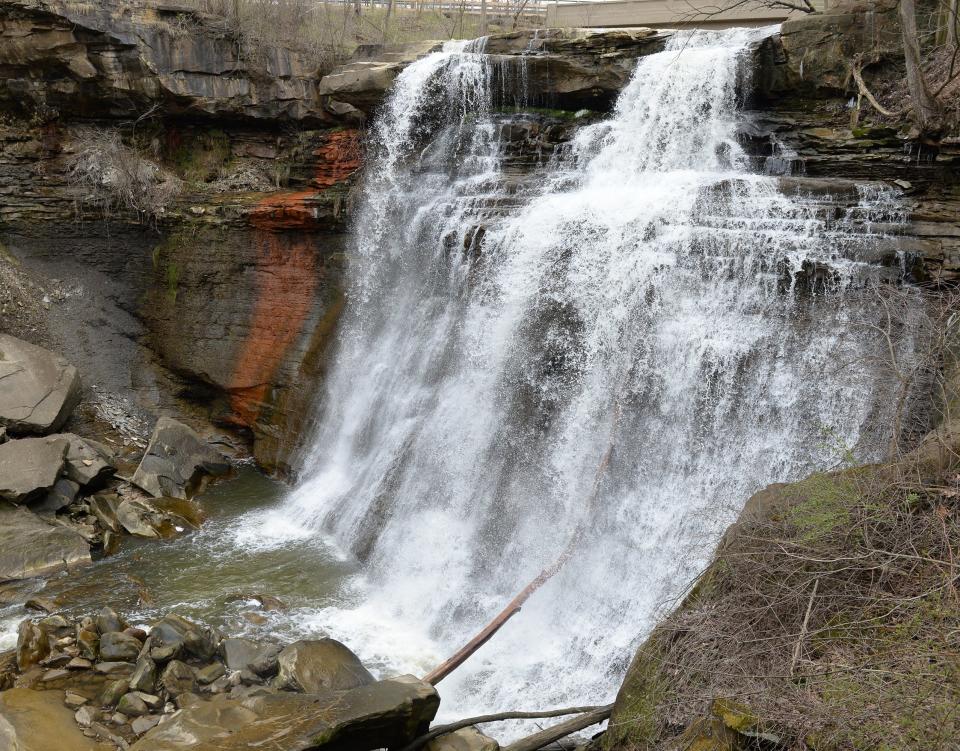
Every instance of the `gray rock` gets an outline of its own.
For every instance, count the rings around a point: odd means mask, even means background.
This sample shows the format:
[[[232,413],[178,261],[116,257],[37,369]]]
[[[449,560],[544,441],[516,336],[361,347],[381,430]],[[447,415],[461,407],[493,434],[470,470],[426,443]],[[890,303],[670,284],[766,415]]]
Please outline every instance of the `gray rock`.
[[[137,536],[149,538],[157,538],[159,534],[151,521],[152,509],[144,503],[133,500],[122,500],[116,508],[116,517],[121,526],[130,534]]]
[[[66,667],[72,670],[83,670],[92,669],[93,663],[88,659],[80,657],[73,657],[67,662]]]
[[[80,399],[80,379],[76,369],[63,358],[45,349],[4,334],[0,334],[0,379],[4,383],[0,393],[0,424],[7,427],[13,434],[46,434],[57,430],[63,425]]]
[[[99,635],[94,631],[81,628],[78,628],[77,635],[77,645],[80,651],[80,655],[85,658],[92,660],[97,658],[99,647]]]
[[[474,727],[467,727],[438,737],[432,740],[424,747],[424,751],[499,751],[500,746],[497,741],[482,733]]]
[[[93,707],[89,706],[82,706],[74,713],[75,720],[80,727],[85,728],[89,726],[100,719],[101,715],[100,711]]]
[[[226,669],[222,663],[216,662],[199,670],[196,676],[198,682],[202,685],[207,685],[212,683],[226,674]]]
[[[77,709],[89,702],[88,698],[82,695],[67,690],[65,692],[64,703],[68,708]]]
[[[0,499],[19,504],[41,499],[55,484],[63,467],[69,444],[65,439],[54,437],[47,438],[29,438],[12,441],[0,445]]]
[[[101,705],[105,707],[114,707],[128,691],[128,681],[125,679],[118,679],[110,682],[106,685],[101,695],[100,700]]]
[[[160,710],[164,703],[160,697],[153,694],[141,691],[135,691],[136,695],[152,710]]]
[[[16,661],[18,669],[22,672],[34,665],[38,664],[50,654],[50,641],[46,632],[30,620],[25,620],[19,624],[16,651]]]
[[[127,680],[134,670],[134,666],[131,662],[113,661],[99,662],[94,664],[94,671],[100,674],[110,676],[118,676],[122,675],[127,676]]]
[[[160,679],[160,683],[169,696],[175,697],[196,691],[196,681],[193,669],[179,660],[172,660],[165,668]]]
[[[137,717],[145,715],[149,713],[149,708],[140,696],[133,692],[130,692],[123,695],[117,703],[117,711],[122,714],[128,717]]]
[[[142,657],[137,662],[133,674],[130,679],[130,686],[131,690],[146,692],[152,692],[156,681],[156,667],[154,662],[148,657]]]
[[[26,579],[51,573],[85,563],[90,563],[89,545],[80,534],[73,530],[43,519],[25,508],[16,508],[0,501],[0,580]]]
[[[109,632],[101,635],[100,642],[100,656],[103,661],[110,661],[129,662],[136,661],[143,645],[138,639],[121,632]]]
[[[122,632],[127,625],[119,615],[112,609],[108,607],[103,607],[97,614],[94,620],[94,624],[97,631],[101,634],[106,634],[112,632]]]
[[[304,695],[288,693],[259,694],[241,698],[220,695],[184,708],[164,723],[146,734],[131,747],[131,751],[181,751],[198,748],[215,748],[219,751],[237,751],[276,745],[276,738],[282,737],[284,751],[304,751],[328,747],[356,751],[384,748],[400,748],[408,744],[435,716],[440,699],[433,687],[408,675],[342,692],[328,692],[322,695]]]
[[[185,651],[202,660],[210,661],[217,652],[219,644],[219,638],[210,628],[196,624],[175,614],[169,614],[153,625],[150,632],[151,642],[156,647],[172,647],[178,650]]]
[[[279,671],[274,686],[283,689],[315,693],[331,690],[347,690],[374,683],[374,678],[364,667],[358,658],[342,643],[333,639],[325,638],[318,640],[304,640],[296,642],[282,650],[279,655]]]
[[[105,529],[115,533],[121,532],[122,526],[117,517],[117,510],[121,499],[115,494],[110,493],[91,496],[89,500],[90,508],[91,512]]]
[[[0,426],[0,444],[4,443],[8,440],[7,431],[5,427]]]
[[[57,436],[65,439],[70,443],[66,458],[65,471],[68,478],[83,487],[91,486],[96,487],[102,484],[114,471],[110,450],[104,445],[90,439],[86,439],[71,433],[64,433]]]
[[[142,735],[153,728],[159,723],[161,718],[158,716],[145,716],[134,719],[131,724],[131,728],[136,736]]]
[[[203,440],[200,436],[189,427],[170,418],[162,417],[158,421],[145,454],[132,479],[133,483],[154,497],[168,496],[178,498],[189,498],[200,488],[207,477],[223,475],[229,471],[230,465],[227,459]]]
[[[279,645],[271,643],[263,643],[244,638],[227,638],[221,642],[221,652],[229,670],[234,671],[249,669],[261,676],[276,673],[278,662],[278,656],[282,649]]]
[[[53,486],[40,501],[31,504],[31,509],[36,513],[50,515],[70,505],[75,500],[80,488],[79,484],[65,477],[59,477]]]

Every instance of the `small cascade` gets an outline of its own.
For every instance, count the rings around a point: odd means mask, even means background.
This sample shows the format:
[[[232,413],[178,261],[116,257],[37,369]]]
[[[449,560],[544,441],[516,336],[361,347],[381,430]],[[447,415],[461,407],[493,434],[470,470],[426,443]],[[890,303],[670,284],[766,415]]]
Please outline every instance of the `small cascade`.
[[[361,572],[338,599],[305,616],[387,671],[427,672],[481,627],[580,532],[576,555],[494,639],[442,684],[444,715],[607,702],[655,614],[692,579],[748,496],[762,486],[835,465],[846,448],[862,460],[876,459],[887,445],[894,386],[880,376],[881,343],[860,324],[876,314],[864,289],[887,272],[868,262],[881,234],[864,217],[896,221],[896,198],[888,193],[864,193],[858,210],[839,217],[811,198],[787,195],[740,146],[738,101],[751,49],[770,29],[676,34],[664,52],[642,58],[609,119],[579,129],[572,143],[521,185],[506,173],[502,78],[479,44],[452,43],[403,70],[371,133],[371,153],[351,252],[349,305],[318,410],[316,431],[299,484],[279,513],[247,519],[246,533],[263,545],[283,545],[293,537],[322,539],[358,562]],[[611,454],[594,502],[588,504],[599,463]]]

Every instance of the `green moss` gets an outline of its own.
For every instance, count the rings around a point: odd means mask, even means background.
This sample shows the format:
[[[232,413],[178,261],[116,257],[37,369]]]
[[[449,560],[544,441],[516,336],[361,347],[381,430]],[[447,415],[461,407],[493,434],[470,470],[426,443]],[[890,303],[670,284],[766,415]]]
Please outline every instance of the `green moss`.
[[[166,271],[166,277],[167,293],[171,302],[175,302],[176,300],[180,275],[180,267],[176,264],[172,262],[168,264]]]
[[[798,502],[789,510],[789,520],[796,529],[798,538],[805,542],[811,542],[849,523],[851,516],[851,506],[860,500],[860,493],[852,473],[827,474],[818,473],[790,487],[790,493]]]
[[[657,635],[655,632],[637,652],[618,695],[616,709],[604,738],[604,749],[639,748],[652,744],[657,737],[661,727],[659,707],[669,689],[669,683],[663,669],[663,661]]]

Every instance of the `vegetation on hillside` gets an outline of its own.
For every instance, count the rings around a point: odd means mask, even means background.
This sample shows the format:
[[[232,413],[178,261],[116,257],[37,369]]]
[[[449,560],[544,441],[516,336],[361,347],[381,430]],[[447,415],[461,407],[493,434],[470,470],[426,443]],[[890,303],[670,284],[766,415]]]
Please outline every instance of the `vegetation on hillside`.
[[[753,748],[834,751],[859,749],[947,751],[960,739],[960,430],[956,379],[936,378],[944,419],[940,429],[928,435],[917,448],[884,464],[847,467],[788,485],[774,485],[752,497],[738,523],[729,530],[715,558],[676,611],[668,616],[639,650],[625,680],[604,742],[606,749],[690,749],[724,751]],[[930,366],[955,365],[957,352],[956,300],[951,297],[935,306]]]

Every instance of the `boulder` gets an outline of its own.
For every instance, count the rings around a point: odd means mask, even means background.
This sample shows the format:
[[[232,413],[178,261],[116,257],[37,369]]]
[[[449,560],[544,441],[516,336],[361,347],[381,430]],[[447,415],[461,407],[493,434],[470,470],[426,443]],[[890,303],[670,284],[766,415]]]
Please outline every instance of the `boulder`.
[[[62,691],[36,691],[24,688],[13,688],[0,694],[0,748],[17,751],[112,751],[113,746],[85,737],[74,716],[74,711],[63,705]]]
[[[162,417],[158,421],[145,454],[132,479],[133,483],[154,497],[168,496],[176,498],[189,498],[200,489],[207,477],[223,475],[229,471],[230,465],[227,459],[208,444],[191,428],[168,417]]]
[[[196,680],[194,672],[187,664],[177,660],[173,660],[168,663],[161,676],[160,682],[169,696],[174,697],[184,694],[194,692],[196,688]]]
[[[112,632],[122,632],[126,626],[122,618],[111,607],[103,607],[97,614],[94,620],[94,624],[97,630],[100,634],[106,634]]]
[[[80,398],[80,380],[77,370],[63,358],[45,349],[4,334],[0,334],[0,380],[4,381],[0,393],[0,424],[7,427],[13,434],[45,434],[56,431],[64,424]]]
[[[28,438],[0,444],[0,499],[19,504],[42,498],[55,484],[63,467],[69,446],[69,442],[61,438]]]
[[[80,534],[65,527],[43,519],[25,508],[17,508],[0,502],[0,580],[31,578],[91,561],[88,544]]]
[[[149,713],[149,709],[146,704],[140,696],[132,691],[123,695],[117,703],[117,711],[122,714],[128,717],[139,717]]]
[[[467,727],[438,737],[432,740],[424,747],[424,751],[499,751],[500,746],[497,741],[482,733],[476,727]]]
[[[270,643],[263,643],[244,638],[227,638],[222,641],[220,649],[227,668],[232,671],[238,671],[249,669],[258,674],[270,674],[269,663],[277,664],[277,657],[281,651],[281,646]]]
[[[157,538],[159,534],[153,522],[153,510],[143,502],[132,500],[122,500],[116,508],[116,518],[118,523],[131,535],[149,538]]]
[[[349,749],[355,751],[384,748],[402,748],[430,724],[439,706],[439,696],[432,686],[409,675],[341,692],[328,692],[320,695],[280,693],[234,698],[223,695],[187,706],[163,724],[150,731],[131,747],[131,751],[177,751],[215,748],[222,751],[267,747],[282,748],[286,751],[307,751],[323,749]]]
[[[115,493],[106,493],[90,497],[89,502],[91,512],[105,529],[114,533],[118,533],[123,529],[117,515],[120,499]]]
[[[355,655],[341,642],[328,638],[317,640],[300,640],[283,649],[279,655],[279,672],[274,684],[277,688],[314,693],[330,690],[347,690],[374,683],[374,679]]]
[[[80,488],[78,483],[64,477],[60,477],[46,494],[41,501],[31,504],[31,508],[35,513],[44,514],[53,514],[69,505],[75,500]]]
[[[153,691],[156,678],[156,667],[154,662],[148,657],[143,657],[137,661],[134,672],[130,679],[129,684],[131,690],[145,692],[149,693]]]
[[[22,672],[44,660],[51,652],[49,635],[38,625],[29,620],[25,620],[19,625],[16,652],[16,661],[18,669]]]
[[[100,642],[100,658],[106,661],[112,661],[131,662],[136,661],[143,644],[135,638],[121,632],[109,632],[101,635]]]
[[[83,487],[91,486],[96,487],[100,485],[113,473],[112,452],[105,445],[90,439],[85,439],[71,433],[63,433],[56,436],[66,439],[69,443],[69,448],[66,456],[65,473],[68,478]]]
[[[171,655],[185,651],[202,660],[210,660],[217,652],[219,644],[219,637],[212,629],[192,622],[175,614],[169,614],[153,625],[150,632],[151,656],[154,650],[165,648],[173,648]]]

